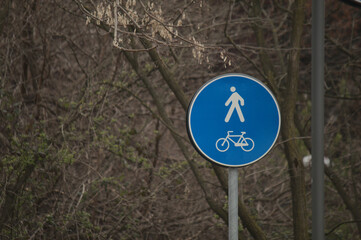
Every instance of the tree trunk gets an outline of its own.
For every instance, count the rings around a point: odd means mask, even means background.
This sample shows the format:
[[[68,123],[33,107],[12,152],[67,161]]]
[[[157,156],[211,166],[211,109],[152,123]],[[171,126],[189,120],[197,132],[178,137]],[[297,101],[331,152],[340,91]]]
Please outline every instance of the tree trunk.
[[[289,54],[288,70],[286,90],[285,90],[281,107],[282,115],[282,128],[281,130],[282,136],[285,141],[285,151],[288,164],[288,170],[290,177],[293,208],[293,213],[294,239],[304,240],[309,239],[308,230],[308,222],[306,201],[305,178],[304,167],[302,163],[302,156],[300,152],[299,142],[291,139],[299,135],[295,123],[295,117],[294,119],[298,91],[300,56],[301,40],[305,15],[304,6],[305,5],[304,0],[299,0],[294,3],[293,9],[291,41],[291,46],[292,48]]]

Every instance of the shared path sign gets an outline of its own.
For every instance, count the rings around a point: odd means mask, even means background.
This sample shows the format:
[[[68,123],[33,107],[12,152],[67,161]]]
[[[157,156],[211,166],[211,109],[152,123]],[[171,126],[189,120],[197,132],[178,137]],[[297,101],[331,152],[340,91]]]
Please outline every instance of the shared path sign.
[[[227,167],[242,167],[253,163],[265,156],[271,149],[275,143],[279,134],[281,124],[280,111],[275,97],[265,85],[255,78],[242,74],[226,74],[215,78],[204,84],[195,94],[192,99],[188,108],[187,117],[187,126],[188,134],[192,143],[196,149],[203,157],[212,162]]]

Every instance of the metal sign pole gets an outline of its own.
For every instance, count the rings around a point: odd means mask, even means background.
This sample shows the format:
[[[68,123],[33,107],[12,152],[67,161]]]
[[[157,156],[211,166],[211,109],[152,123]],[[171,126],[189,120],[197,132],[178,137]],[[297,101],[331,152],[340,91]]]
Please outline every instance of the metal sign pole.
[[[324,53],[325,5],[324,0],[313,0],[312,3],[312,91],[311,89],[312,104],[312,181],[312,240],[324,240],[324,148],[324,138],[323,134],[324,130]]]
[[[238,169],[236,168],[229,168],[228,185],[228,214],[229,236],[229,240],[238,240]]]

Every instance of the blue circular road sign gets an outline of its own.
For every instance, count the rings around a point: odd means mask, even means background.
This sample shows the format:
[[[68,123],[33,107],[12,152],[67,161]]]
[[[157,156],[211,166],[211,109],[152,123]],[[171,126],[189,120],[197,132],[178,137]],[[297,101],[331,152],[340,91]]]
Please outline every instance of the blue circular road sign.
[[[276,99],[268,88],[258,80],[252,77],[242,74],[226,74],[215,78],[209,81],[205,84],[196,92],[191,101],[187,113],[187,126],[188,134],[192,143],[196,149],[203,157],[212,162],[227,167],[240,167],[248,165],[255,162],[265,156],[270,150],[275,143],[279,134],[281,123],[280,112]]]

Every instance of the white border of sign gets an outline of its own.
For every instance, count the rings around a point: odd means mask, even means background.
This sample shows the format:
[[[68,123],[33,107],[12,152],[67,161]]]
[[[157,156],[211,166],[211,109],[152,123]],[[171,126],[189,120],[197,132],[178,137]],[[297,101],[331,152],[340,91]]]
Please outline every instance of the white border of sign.
[[[263,158],[272,149],[278,138],[280,132],[281,126],[281,118],[280,109],[277,101],[275,97],[268,87],[259,80],[255,78],[245,74],[233,73],[225,74],[216,77],[208,81],[203,85],[199,88],[192,98],[190,102],[188,107],[186,120],[186,124],[188,135],[194,148],[199,152],[202,157],[211,162],[219,165],[225,167],[232,167],[234,168],[246,166],[254,163]],[[246,164],[236,165],[232,165],[224,164],[210,157],[205,153],[201,150],[194,138],[191,129],[191,125],[190,121],[193,105],[198,96],[203,90],[205,88],[210,84],[216,81],[225,77],[233,77],[231,76],[247,78],[257,83],[267,90],[269,94],[270,94],[276,105],[278,113],[279,121],[278,129],[277,134],[272,144],[266,152],[262,156],[255,160],[251,162]]]

